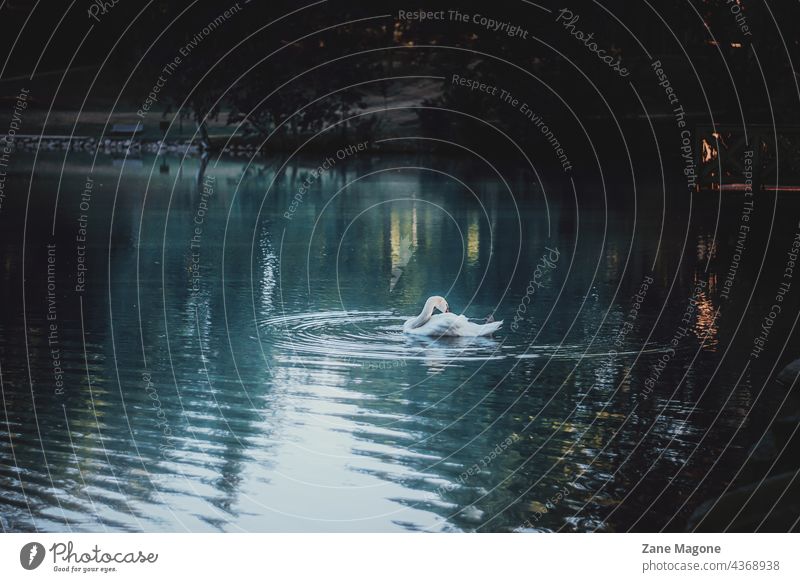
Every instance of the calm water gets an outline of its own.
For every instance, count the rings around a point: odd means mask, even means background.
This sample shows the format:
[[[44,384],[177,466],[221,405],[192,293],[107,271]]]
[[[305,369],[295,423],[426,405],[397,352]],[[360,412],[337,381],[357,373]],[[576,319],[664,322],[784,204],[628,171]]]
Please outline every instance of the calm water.
[[[309,173],[320,160],[293,162],[276,175],[280,163],[211,162],[202,174],[200,160],[175,157],[122,161],[72,154],[62,175],[63,153],[39,154],[31,182],[32,155],[18,151],[0,217],[4,253],[0,282],[4,312],[0,324],[3,408],[0,426],[0,515],[6,531],[80,531],[452,531],[681,529],[694,507],[724,487],[750,444],[748,412],[771,401],[761,361],[742,367],[779,277],[771,277],[747,304],[768,232],[752,232],[750,261],[738,273],[730,303],[719,297],[740,215],[741,199],[731,194],[718,216],[716,194],[705,199],[670,193],[665,216],[660,181],[639,186],[637,206],[623,186],[609,185],[609,202],[598,184],[552,184],[545,194],[526,176],[510,174],[507,184],[491,173],[455,161],[406,159],[342,163],[318,180]],[[400,326],[434,293],[446,296],[453,310],[481,320],[491,313],[507,322],[494,339],[431,341],[403,337]],[[774,216],[790,241],[798,204]],[[764,194],[760,220],[771,221],[774,196]],[[775,324],[773,364],[788,318]],[[528,293],[516,331],[509,324]],[[310,186],[301,199],[293,199],[304,181]],[[629,318],[638,291],[642,307]]]

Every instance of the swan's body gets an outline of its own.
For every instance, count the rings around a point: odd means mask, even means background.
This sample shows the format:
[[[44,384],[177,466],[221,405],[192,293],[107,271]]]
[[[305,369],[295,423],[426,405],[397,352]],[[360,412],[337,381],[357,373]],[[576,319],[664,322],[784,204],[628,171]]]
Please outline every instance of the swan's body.
[[[449,311],[448,303],[441,296],[433,296],[428,299],[420,315],[405,322],[403,326],[403,331],[410,334],[441,337],[441,336],[456,337],[476,337],[489,335],[501,327],[503,321],[480,324],[471,322],[463,315],[457,315]],[[443,313],[433,315],[434,309],[437,309]]]
[[[440,314],[432,315],[425,324],[415,328],[409,326],[408,323],[414,320],[409,320],[404,327],[404,332],[411,334],[440,337],[444,336],[451,337],[477,337],[490,335],[501,327],[503,321],[484,324],[478,324],[470,321],[463,315],[457,315],[451,312]]]

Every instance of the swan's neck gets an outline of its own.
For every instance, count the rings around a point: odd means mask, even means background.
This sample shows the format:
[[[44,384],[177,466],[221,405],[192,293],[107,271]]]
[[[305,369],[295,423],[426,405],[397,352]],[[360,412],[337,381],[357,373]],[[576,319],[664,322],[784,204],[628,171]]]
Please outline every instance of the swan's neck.
[[[411,329],[415,329],[425,324],[431,318],[434,308],[434,302],[426,302],[426,303],[421,313],[414,319],[408,324]]]

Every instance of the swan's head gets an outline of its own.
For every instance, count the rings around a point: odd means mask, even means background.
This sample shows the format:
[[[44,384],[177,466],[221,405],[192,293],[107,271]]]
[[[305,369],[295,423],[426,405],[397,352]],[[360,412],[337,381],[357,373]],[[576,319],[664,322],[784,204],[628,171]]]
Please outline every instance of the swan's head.
[[[449,306],[447,302],[443,297],[439,296],[433,296],[428,299],[427,304],[432,304],[432,309],[437,309],[443,313],[449,312]]]

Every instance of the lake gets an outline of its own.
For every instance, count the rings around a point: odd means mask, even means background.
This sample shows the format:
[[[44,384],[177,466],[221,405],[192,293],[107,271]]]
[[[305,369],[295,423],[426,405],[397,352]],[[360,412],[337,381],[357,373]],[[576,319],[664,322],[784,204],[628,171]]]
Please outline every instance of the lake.
[[[0,516],[7,531],[680,531],[697,505],[725,489],[756,438],[759,416],[769,415],[780,395],[766,381],[775,363],[789,361],[797,341],[785,346],[798,301],[790,293],[760,357],[752,357],[753,343],[773,305],[800,208],[798,201],[764,192],[758,200],[747,245],[730,279],[744,200],[740,193],[690,195],[655,176],[638,184],[635,205],[630,185],[558,179],[541,186],[532,176],[455,159],[418,155],[375,156],[363,151],[290,160],[201,159],[173,154],[126,159],[70,153],[17,151],[0,215],[2,245],[0,344],[3,404],[0,426]],[[505,324],[494,337],[427,340],[402,335],[402,322],[418,313],[428,295],[445,295],[453,311],[481,321],[491,314]]]

